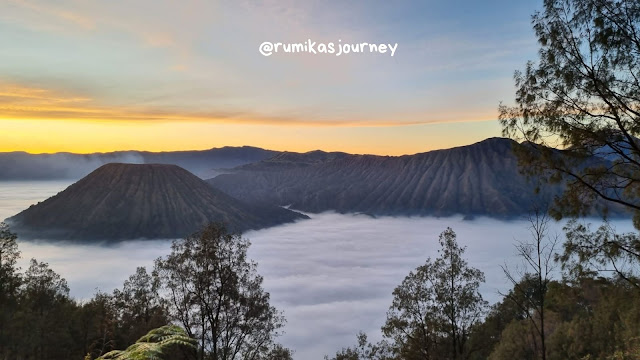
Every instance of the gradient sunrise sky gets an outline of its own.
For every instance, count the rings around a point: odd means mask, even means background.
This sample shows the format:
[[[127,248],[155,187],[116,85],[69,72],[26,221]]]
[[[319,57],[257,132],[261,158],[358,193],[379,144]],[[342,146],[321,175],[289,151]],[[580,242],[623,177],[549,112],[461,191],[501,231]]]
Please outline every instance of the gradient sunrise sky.
[[[496,114],[499,101],[514,102],[513,70],[523,68],[527,60],[535,60],[537,46],[530,22],[531,14],[542,6],[542,1],[460,1],[337,1],[245,0],[233,1],[93,0],[0,0],[0,151],[56,152],[61,151],[88,152],[137,149],[150,151],[200,149],[224,146],[252,145],[277,150],[304,151],[316,149],[393,155],[413,153],[467,144],[501,134]],[[313,42],[398,44],[395,55],[368,53],[338,56],[309,53],[261,55],[257,49],[263,41],[301,43],[310,38]]]

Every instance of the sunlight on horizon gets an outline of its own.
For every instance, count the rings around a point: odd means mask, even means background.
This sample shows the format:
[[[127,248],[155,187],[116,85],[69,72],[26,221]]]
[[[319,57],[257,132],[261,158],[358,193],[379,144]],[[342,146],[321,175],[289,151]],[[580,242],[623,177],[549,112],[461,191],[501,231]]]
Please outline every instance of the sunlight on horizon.
[[[202,150],[225,146],[254,146],[272,150],[303,152],[317,150],[384,155],[402,155],[471,144],[495,136],[501,136],[497,120],[476,122],[375,127],[329,127],[225,124],[217,124],[197,122],[149,122],[121,122],[113,123],[52,120],[31,121],[19,120],[0,120],[0,147],[0,152],[23,151],[31,153],[44,153],[63,152],[86,153],[134,150],[152,151]],[[451,136],[452,131],[458,135]]]

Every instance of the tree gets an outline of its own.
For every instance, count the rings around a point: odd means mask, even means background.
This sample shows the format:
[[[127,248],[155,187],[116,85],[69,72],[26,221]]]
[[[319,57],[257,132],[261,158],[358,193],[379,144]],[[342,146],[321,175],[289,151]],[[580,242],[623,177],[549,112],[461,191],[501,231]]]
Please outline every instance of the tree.
[[[383,330],[384,335],[392,340],[395,353],[403,359],[467,359],[472,350],[466,345],[472,328],[479,323],[487,305],[478,291],[480,283],[484,281],[484,275],[480,270],[470,267],[462,257],[466,248],[458,246],[455,233],[448,227],[439,237],[440,249],[438,258],[434,261],[427,259],[426,263],[410,273],[394,291],[392,304],[387,314],[387,320]]]
[[[538,63],[529,62],[524,72],[515,72],[516,89],[516,106],[500,106],[500,118],[504,135],[539,146],[520,146],[517,152],[526,172],[533,175],[544,175],[553,181],[565,180],[567,185],[565,192],[557,201],[558,211],[555,215],[581,215],[587,212],[598,198],[607,204],[623,206],[636,214],[636,226],[640,229],[640,143],[636,137],[640,131],[640,25],[640,3],[632,0],[544,0],[544,11],[534,14],[532,22],[540,46]]]
[[[159,295],[159,279],[157,274],[148,274],[145,267],[138,267],[135,274],[132,275],[124,282],[122,290],[114,290],[113,300],[118,313],[117,328],[118,326],[117,334],[120,339],[119,343],[129,345],[149,331],[169,323],[167,316],[165,307]]]
[[[7,224],[5,223],[0,223],[0,293],[5,294],[9,292],[10,280],[14,278],[18,270],[16,266],[17,261],[20,257],[20,253],[18,249],[17,240],[17,235],[11,232]],[[15,290],[15,288],[11,286],[11,290]]]
[[[376,344],[368,342],[366,333],[360,332],[357,336],[357,345],[352,347],[344,348],[336,353],[336,355],[330,359],[327,355],[323,358],[326,360],[389,360],[393,359],[388,342],[383,340]]]
[[[66,280],[49,268],[48,264],[32,259],[29,267],[25,272],[23,285],[20,296],[20,312],[16,315],[19,319],[18,323],[29,327],[21,330],[23,336],[21,345],[28,358],[36,360],[69,358],[72,351],[72,340],[69,330],[72,324],[71,314],[75,307],[75,303],[69,298],[69,290]]]
[[[638,359],[637,349],[640,326],[640,310],[639,293],[625,281],[606,278],[593,279],[585,277],[571,283],[555,281],[549,281],[545,301],[546,342],[547,359]],[[482,357],[494,360],[527,359],[540,359],[540,338],[530,318],[516,314],[503,330],[488,357]],[[521,281],[518,286],[527,290],[527,294],[523,294],[514,287],[512,291],[514,296],[531,296],[535,293],[536,281],[535,277],[529,276]],[[506,297],[498,306],[513,305],[514,301]]]
[[[407,359],[436,359],[438,355],[439,336],[442,317],[436,297],[435,290],[435,271],[433,263],[428,259],[425,264],[412,271],[393,292],[393,302],[387,314],[387,321],[382,329],[384,335],[392,342],[395,353]]]
[[[501,343],[503,332],[512,322],[526,319],[521,309],[516,306],[511,300],[505,299],[493,305],[492,304],[490,311],[480,324],[474,327],[469,340],[469,347],[473,349],[477,349],[470,357],[471,360],[486,360],[494,350],[497,344]],[[524,357],[513,357],[519,359]]]
[[[269,295],[261,287],[263,279],[256,272],[256,263],[247,259],[246,253],[250,243],[239,235],[229,234],[222,224],[210,224],[198,232],[182,240],[175,241],[172,246],[172,253],[166,257],[156,261],[156,268],[167,296],[171,316],[184,327],[188,335],[198,341],[198,359],[228,360],[235,359],[261,359],[274,347],[273,338],[278,335],[277,330],[283,326],[284,318],[269,302]]]
[[[17,243],[17,236],[9,230],[8,224],[0,223],[0,358],[8,358],[11,344],[15,342],[12,338],[12,333],[10,326],[13,322],[18,305],[18,291],[21,281],[20,275],[16,263],[20,256]]]
[[[566,239],[563,245],[564,251],[561,255],[556,256],[556,260],[562,263],[563,270],[567,271],[572,278],[577,279],[584,277],[593,277],[603,273],[612,273],[626,281],[640,291],[640,282],[638,278],[640,271],[640,240],[637,233],[618,234],[609,222],[605,222],[594,232],[590,231],[589,226],[572,219],[565,227]]]
[[[524,72],[517,71],[514,76],[517,89],[515,106],[500,105],[500,120],[504,135],[525,142],[514,148],[524,173],[554,182],[564,183],[566,189],[557,198],[551,214],[558,219],[564,216],[575,217],[591,213],[594,208],[600,208],[605,217],[611,208],[634,213],[634,227],[640,229],[640,97],[640,2],[632,0],[544,0],[544,11],[534,14],[532,22],[540,46],[538,63],[528,62]],[[603,258],[619,256],[623,259],[640,263],[640,240],[636,237],[609,237],[606,246],[591,246],[599,240],[586,237],[575,237],[574,247],[569,248],[569,254],[588,261],[585,256],[594,256],[596,263]],[[591,248],[593,252],[579,252],[580,247]]]
[[[73,336],[76,342],[82,345],[82,354],[87,354],[91,357],[96,357],[106,353],[118,347],[115,339],[118,331],[116,327],[118,319],[117,312],[113,297],[108,294],[98,291],[93,298],[79,306],[75,313],[75,322],[73,330]]]
[[[508,280],[514,285],[514,289],[504,296],[515,303],[531,322],[531,326],[535,331],[540,348],[538,352],[540,358],[547,360],[545,321],[545,300],[553,268],[553,257],[555,253],[555,247],[558,241],[558,236],[548,239],[548,224],[550,220],[545,211],[536,208],[529,216],[530,232],[533,240],[528,242],[520,242],[516,245],[517,253],[523,260],[526,267],[525,273],[521,274],[522,281],[517,280],[513,273],[504,265],[503,270]]]
[[[502,333],[500,341],[488,358],[490,360],[509,360],[513,359],[528,360],[532,360],[539,359],[539,355],[536,351],[535,346],[536,341],[535,338],[535,332],[532,328],[530,322],[516,321],[509,323]]]
[[[444,328],[451,342],[453,359],[464,358],[469,354],[466,345],[472,326],[479,322],[488,305],[482,298],[478,290],[480,283],[485,281],[484,273],[477,269],[469,267],[467,261],[462,258],[466,248],[458,246],[456,236],[452,229],[448,228],[441,235],[439,240],[441,248],[439,252],[441,256],[435,261],[437,278],[436,287],[436,293],[438,302],[443,305],[443,310],[447,323]]]
[[[279,344],[275,344],[268,354],[263,358],[266,360],[292,360],[293,358],[293,351]]]

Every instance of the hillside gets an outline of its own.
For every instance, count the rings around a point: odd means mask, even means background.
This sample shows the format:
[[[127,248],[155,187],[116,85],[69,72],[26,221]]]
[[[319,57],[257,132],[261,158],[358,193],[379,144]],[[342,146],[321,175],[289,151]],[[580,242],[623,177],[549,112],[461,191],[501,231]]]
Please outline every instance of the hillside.
[[[534,185],[518,173],[517,160],[511,149],[513,140],[499,138],[491,138],[472,145],[398,157],[315,152],[304,154],[281,153],[270,159],[236,168],[233,173],[221,175],[207,181],[212,185],[235,197],[248,202],[290,205],[294,209],[310,212],[320,212],[330,210],[341,212],[360,212],[379,215],[447,215],[456,214],[510,217],[528,212],[536,198],[549,200],[558,189],[552,188],[539,196],[534,195]]]
[[[108,240],[170,238],[183,237],[197,230],[209,221],[221,221],[234,231],[263,228],[300,219],[306,216],[282,208],[271,206],[250,206],[212,187],[194,175],[175,165],[148,164],[144,165],[122,164],[108,164],[101,167],[55,196],[35,205],[8,219],[14,230],[23,238],[52,238],[72,240]]]

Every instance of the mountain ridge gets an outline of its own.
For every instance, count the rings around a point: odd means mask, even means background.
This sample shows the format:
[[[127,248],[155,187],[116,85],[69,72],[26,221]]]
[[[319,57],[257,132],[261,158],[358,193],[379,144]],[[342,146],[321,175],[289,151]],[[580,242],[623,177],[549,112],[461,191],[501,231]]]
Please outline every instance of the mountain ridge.
[[[70,240],[116,240],[168,238],[184,237],[200,229],[204,224],[214,221],[224,222],[232,231],[242,231],[267,227],[306,218],[304,215],[273,206],[250,206],[212,187],[194,175],[176,165],[158,164],[129,164],[113,163],[102,166],[61,192],[7,219],[14,230],[23,238],[48,238]]]
[[[220,170],[262,160],[273,156],[278,152],[250,146],[234,147],[225,146],[206,150],[168,151],[156,152],[131,150],[83,154],[63,152],[36,154],[20,151],[0,153],[0,166],[3,170],[0,174],[0,180],[34,180],[79,179],[103,165],[110,163],[157,164],[170,164],[177,165],[203,178],[211,177],[221,172]]]
[[[238,167],[206,181],[233,196],[250,203],[290,204],[292,209],[313,213],[331,210],[339,212],[360,212],[375,215],[430,215],[443,216],[456,214],[510,217],[526,213],[537,201],[549,202],[560,187],[554,186],[535,196],[536,184],[528,180],[518,172],[517,158],[512,152],[513,140],[502,138],[490,138],[473,144],[411,155],[391,156],[363,155],[342,155],[302,167],[287,166],[271,159]]]

